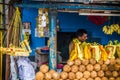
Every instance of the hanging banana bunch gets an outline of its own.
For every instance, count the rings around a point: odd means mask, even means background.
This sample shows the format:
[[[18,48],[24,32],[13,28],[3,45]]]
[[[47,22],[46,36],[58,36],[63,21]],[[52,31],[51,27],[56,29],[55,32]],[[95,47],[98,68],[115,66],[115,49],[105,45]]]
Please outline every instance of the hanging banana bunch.
[[[115,32],[119,34],[120,34],[120,28],[119,24],[113,24],[109,26],[105,25],[105,27],[104,25],[102,31],[106,34],[110,35],[114,34],[112,33]]]
[[[116,33],[117,31],[120,27],[118,24],[112,24],[113,29]]]
[[[117,27],[116,33],[120,34],[120,26],[118,25],[116,25]]]
[[[110,36],[113,32],[113,31],[112,27],[108,26],[105,25],[103,28],[103,32],[106,34],[110,34]]]

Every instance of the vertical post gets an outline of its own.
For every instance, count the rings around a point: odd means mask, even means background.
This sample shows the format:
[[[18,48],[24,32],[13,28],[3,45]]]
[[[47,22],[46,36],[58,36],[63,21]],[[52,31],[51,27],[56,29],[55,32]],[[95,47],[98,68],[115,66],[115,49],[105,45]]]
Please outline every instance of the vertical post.
[[[0,29],[0,80],[2,80],[2,56],[3,56],[1,51],[2,43],[2,31]]]
[[[2,19],[3,21],[2,20],[3,26],[2,26],[5,30],[6,23],[5,10],[5,1],[7,0],[2,0],[3,4],[2,8],[3,8],[2,10],[3,14]]]
[[[0,30],[0,75],[0,80],[2,80],[2,54],[1,50],[2,44],[2,30]],[[0,29],[2,28],[2,13],[3,15],[2,10],[2,5],[0,5]]]
[[[56,70],[57,59],[56,54],[57,54],[56,43],[56,30],[57,16],[57,11],[53,9],[50,9],[49,12],[49,31],[50,35],[49,36],[50,44],[49,49],[50,47],[49,58],[49,65],[50,69],[52,69]]]

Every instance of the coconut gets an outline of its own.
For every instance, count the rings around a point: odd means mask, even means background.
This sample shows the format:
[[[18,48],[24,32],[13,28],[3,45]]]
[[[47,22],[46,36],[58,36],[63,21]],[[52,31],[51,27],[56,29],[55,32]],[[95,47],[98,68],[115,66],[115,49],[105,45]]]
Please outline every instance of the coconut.
[[[84,72],[86,69],[85,65],[80,65],[79,67],[79,71],[82,72]]]
[[[90,60],[90,64],[94,65],[95,63],[96,65],[96,60],[92,58]]]
[[[89,78],[86,80],[95,80],[93,78]]]
[[[74,65],[74,61],[69,61],[68,59],[67,64],[67,65],[71,66]]]
[[[120,59],[118,57],[116,60],[117,65],[118,64],[120,64]]]
[[[77,59],[74,61],[75,65],[80,65],[81,64],[81,60],[79,59]]]
[[[43,74],[44,73],[48,72],[49,68],[47,65],[42,65],[40,66],[40,70]]]
[[[120,80],[120,77],[117,77],[116,80]]]
[[[97,77],[93,80],[101,80],[101,78],[99,77]]]
[[[101,65],[101,69],[104,71],[107,71],[108,70],[108,66],[106,64],[102,64],[104,65]]]
[[[119,71],[120,69],[120,64],[115,64],[114,67],[115,71]]]
[[[86,78],[82,78],[79,80],[88,80]]]
[[[85,59],[83,59],[82,62],[83,65],[88,65],[89,64],[89,60]]]
[[[108,80],[108,78],[106,77],[102,77],[101,80]]]
[[[118,77],[118,75],[119,75],[117,71],[113,71],[113,73],[112,71],[113,77]]]
[[[109,80],[116,80],[114,77],[110,77]]]
[[[103,63],[103,60],[99,60],[98,63],[98,64],[103,65],[104,61]]]
[[[89,71],[93,71],[93,67],[94,68],[92,64],[88,64],[86,67],[87,70]]]
[[[101,70],[99,71],[98,72],[98,77],[103,77],[104,76],[104,72],[105,71]]]
[[[56,72],[55,71],[52,75],[52,76],[54,80],[58,80],[60,78],[60,74]]]
[[[112,76],[112,72],[110,71],[105,71],[105,76],[107,77],[111,77]]]
[[[63,71],[68,72],[70,72],[71,69],[69,65],[65,65],[63,68]]]
[[[114,59],[110,59],[110,64],[112,65],[116,64],[116,60]]]
[[[77,65],[73,65],[71,68],[72,73],[73,72],[77,72],[78,70],[78,66]]]
[[[83,73],[81,72],[76,72],[76,77],[77,79],[81,79],[83,77]]]
[[[94,70],[97,71],[99,71],[101,68],[100,64],[95,64],[94,66]]]
[[[114,71],[114,65],[110,65],[112,64],[108,65],[108,70],[113,71]]]
[[[63,71],[64,72],[60,72],[62,73],[60,74],[62,79],[67,79],[68,77],[68,73]]]
[[[120,75],[120,71],[118,71],[119,77]]]
[[[43,80],[44,78],[44,74],[43,73],[39,71],[39,72],[36,73],[35,80]]]
[[[88,71],[84,71],[83,74],[84,78],[86,78],[86,79],[90,77],[90,72]]]
[[[75,74],[73,72],[69,72],[68,75],[69,79],[73,80],[74,78],[75,80]]]
[[[92,78],[98,77],[97,76],[97,72],[96,71],[92,71],[90,75],[91,77]]]
[[[52,69],[48,71],[50,72],[48,73],[52,74],[57,71],[54,70]]]
[[[45,72],[45,79],[47,80],[51,80],[52,78],[52,77],[51,73],[47,72],[46,74]]]
[[[108,58],[104,63],[104,64],[108,64],[106,65],[110,64],[110,60]]]

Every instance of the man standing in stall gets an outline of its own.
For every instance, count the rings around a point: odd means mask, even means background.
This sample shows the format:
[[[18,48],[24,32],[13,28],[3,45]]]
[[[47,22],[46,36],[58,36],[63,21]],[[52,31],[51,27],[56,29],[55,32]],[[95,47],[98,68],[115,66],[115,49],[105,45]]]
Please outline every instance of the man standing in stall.
[[[83,48],[85,44],[85,40],[86,41],[88,37],[87,36],[87,31],[84,29],[78,29],[76,33],[76,37],[71,41],[69,45],[69,49],[70,57],[69,58],[71,61],[77,58],[81,59],[82,61],[83,57]]]

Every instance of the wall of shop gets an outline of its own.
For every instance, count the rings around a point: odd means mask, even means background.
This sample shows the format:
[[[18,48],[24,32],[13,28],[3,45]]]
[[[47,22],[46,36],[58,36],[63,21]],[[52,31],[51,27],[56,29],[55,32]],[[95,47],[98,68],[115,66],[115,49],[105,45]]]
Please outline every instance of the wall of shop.
[[[38,46],[39,47],[45,46],[45,38],[41,38],[35,37],[35,33],[36,23],[36,17],[38,16],[38,12],[37,9],[29,8],[23,8],[22,11],[22,22],[30,22],[31,24],[31,31],[30,40],[30,44],[32,51],[31,56],[34,56],[35,52],[35,50]]]
[[[108,44],[106,43],[110,40],[119,40],[120,42],[120,37],[117,33],[113,33],[113,35],[105,35],[102,31],[102,27],[105,25],[109,25],[113,23],[118,23],[118,22],[120,19],[117,18],[119,17],[111,17],[107,18],[110,20],[107,20],[104,24],[100,25],[97,25],[91,22],[88,18],[88,16],[81,16],[77,14],[79,13],[58,13],[58,17],[60,26],[60,31],[63,32],[75,32],[77,29],[82,28],[86,29],[91,35],[90,37],[95,38],[101,39],[101,42],[99,43],[104,44]],[[37,15],[38,17],[38,13],[37,9],[29,8],[23,8],[22,11],[22,21],[25,22],[30,22],[31,24],[31,28],[30,45],[32,49],[33,52],[31,54],[32,57],[35,53],[35,51],[33,51],[37,48],[35,47],[40,47],[45,46],[45,38],[41,38],[35,37],[36,20]]]

